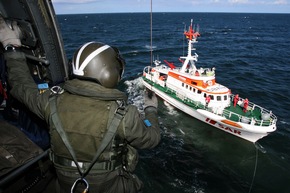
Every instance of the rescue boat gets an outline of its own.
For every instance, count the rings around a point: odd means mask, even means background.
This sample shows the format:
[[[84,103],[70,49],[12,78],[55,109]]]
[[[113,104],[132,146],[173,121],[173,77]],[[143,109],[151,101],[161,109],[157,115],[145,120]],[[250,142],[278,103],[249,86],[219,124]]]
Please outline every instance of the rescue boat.
[[[193,28],[193,21],[192,19],[188,30],[184,32],[188,45],[187,56],[182,56],[178,59],[181,61],[181,67],[177,67],[173,64],[165,60],[163,64],[160,60],[154,60],[153,65],[144,67],[142,81],[146,88],[156,93],[160,98],[185,113],[216,128],[251,142],[255,142],[260,139],[275,131],[276,127],[277,118],[271,111],[240,97],[231,93],[229,88],[216,82],[214,67],[210,68],[197,67],[196,63],[198,59],[198,55],[195,51],[194,45],[200,35],[198,31]]]

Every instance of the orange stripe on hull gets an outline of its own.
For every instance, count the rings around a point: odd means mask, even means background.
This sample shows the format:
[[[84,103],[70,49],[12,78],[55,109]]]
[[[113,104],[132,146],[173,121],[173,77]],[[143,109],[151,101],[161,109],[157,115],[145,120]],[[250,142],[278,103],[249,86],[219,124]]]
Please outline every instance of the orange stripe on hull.
[[[221,122],[225,123],[225,124],[233,126],[238,128],[242,128],[242,126],[237,123],[234,122],[226,119],[225,120],[221,120]]]

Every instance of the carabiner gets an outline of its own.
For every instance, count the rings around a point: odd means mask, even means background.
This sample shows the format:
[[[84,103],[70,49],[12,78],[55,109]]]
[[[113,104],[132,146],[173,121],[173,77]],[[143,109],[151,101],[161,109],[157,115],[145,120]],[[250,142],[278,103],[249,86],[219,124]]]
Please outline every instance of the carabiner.
[[[72,186],[71,191],[71,193],[75,192],[74,191],[74,189],[78,182],[85,182],[83,183],[87,186],[86,187],[82,193],[87,193],[89,190],[89,184],[86,180],[85,178],[78,178],[74,183]]]

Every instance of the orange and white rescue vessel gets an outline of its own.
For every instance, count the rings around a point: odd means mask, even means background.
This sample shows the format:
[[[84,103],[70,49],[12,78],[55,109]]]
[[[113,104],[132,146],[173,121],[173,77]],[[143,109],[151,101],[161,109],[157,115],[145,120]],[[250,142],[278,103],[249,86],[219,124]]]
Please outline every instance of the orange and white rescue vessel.
[[[155,67],[149,66],[145,67],[143,73],[142,81],[146,88],[153,91],[162,99],[185,113],[221,130],[254,143],[263,137],[276,130],[277,117],[270,111],[239,97],[232,94],[230,89],[216,82],[215,75],[215,68],[197,68],[196,65],[198,54],[192,52],[194,49],[193,44],[197,42],[197,37],[201,34],[193,29],[192,19],[191,24],[188,30],[184,32],[188,42],[188,51],[187,56],[181,56],[179,59],[182,63],[181,67],[177,67],[165,60],[164,61],[167,65],[158,60],[154,61]]]

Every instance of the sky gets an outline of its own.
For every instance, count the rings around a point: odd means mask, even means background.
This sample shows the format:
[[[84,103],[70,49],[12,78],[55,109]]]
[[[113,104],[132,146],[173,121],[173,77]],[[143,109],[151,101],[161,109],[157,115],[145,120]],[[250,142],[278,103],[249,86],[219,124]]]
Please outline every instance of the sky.
[[[251,13],[290,13],[290,0],[152,0],[152,11],[155,12],[216,12]],[[67,14],[90,13],[119,13],[126,12],[124,13],[143,12],[151,12],[151,0],[52,0],[56,14]]]

